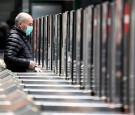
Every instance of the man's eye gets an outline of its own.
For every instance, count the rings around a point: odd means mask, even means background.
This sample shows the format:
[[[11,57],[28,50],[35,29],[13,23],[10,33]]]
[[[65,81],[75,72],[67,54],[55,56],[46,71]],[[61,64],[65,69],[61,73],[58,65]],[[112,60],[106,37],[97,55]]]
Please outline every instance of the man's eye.
[[[31,24],[30,22],[29,26],[33,26],[32,22]]]

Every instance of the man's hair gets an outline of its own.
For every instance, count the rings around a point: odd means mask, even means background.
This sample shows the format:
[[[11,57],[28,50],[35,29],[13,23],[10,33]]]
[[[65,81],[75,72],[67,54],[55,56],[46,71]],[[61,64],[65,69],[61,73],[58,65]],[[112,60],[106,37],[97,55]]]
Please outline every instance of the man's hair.
[[[32,16],[27,13],[23,12],[22,12],[18,14],[15,19],[15,23],[16,27],[18,23],[20,21],[26,20],[25,19]]]
[[[21,13],[17,15],[15,19],[15,25],[17,25],[19,21],[23,21],[25,18],[24,14],[23,16],[22,13]]]

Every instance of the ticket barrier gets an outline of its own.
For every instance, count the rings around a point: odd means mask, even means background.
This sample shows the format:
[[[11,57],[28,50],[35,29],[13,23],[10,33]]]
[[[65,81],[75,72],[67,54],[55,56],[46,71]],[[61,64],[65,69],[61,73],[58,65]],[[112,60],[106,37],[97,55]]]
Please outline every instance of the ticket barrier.
[[[0,72],[0,114],[4,114],[21,115],[27,114],[28,115],[32,114],[33,115],[39,115],[39,107],[35,106],[33,101],[32,98],[29,97],[23,90],[21,85],[18,85],[21,83],[14,77],[13,73],[8,70],[4,69],[2,69],[4,70]]]

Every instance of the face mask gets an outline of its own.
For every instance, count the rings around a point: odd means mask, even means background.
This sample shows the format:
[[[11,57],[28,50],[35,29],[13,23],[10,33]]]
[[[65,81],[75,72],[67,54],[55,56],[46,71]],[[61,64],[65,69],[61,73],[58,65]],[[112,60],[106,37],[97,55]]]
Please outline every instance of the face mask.
[[[26,36],[30,35],[31,31],[32,33],[33,27],[34,26],[27,26],[26,31],[25,29],[26,35]]]

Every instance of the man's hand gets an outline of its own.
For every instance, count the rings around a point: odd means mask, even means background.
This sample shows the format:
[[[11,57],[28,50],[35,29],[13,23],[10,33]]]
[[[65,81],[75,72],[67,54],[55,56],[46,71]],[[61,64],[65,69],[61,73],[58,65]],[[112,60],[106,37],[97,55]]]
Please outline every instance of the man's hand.
[[[35,67],[35,69],[34,70],[38,73],[42,73],[42,71],[39,67]]]
[[[29,69],[34,69],[35,67],[36,65],[37,67],[37,63],[33,61],[30,61],[29,65]]]
[[[33,61],[30,61],[29,65],[29,69],[32,69],[36,71],[34,72],[40,73],[43,71],[39,68],[37,63]]]

